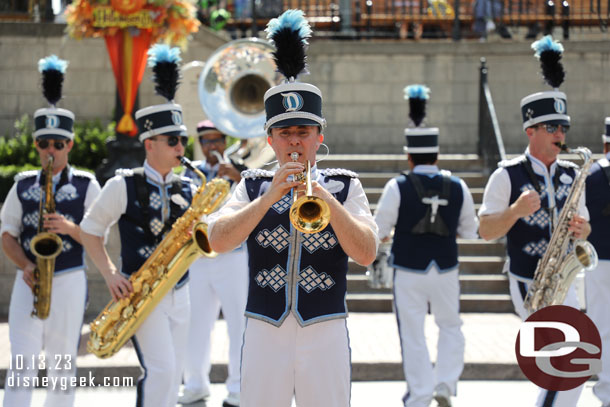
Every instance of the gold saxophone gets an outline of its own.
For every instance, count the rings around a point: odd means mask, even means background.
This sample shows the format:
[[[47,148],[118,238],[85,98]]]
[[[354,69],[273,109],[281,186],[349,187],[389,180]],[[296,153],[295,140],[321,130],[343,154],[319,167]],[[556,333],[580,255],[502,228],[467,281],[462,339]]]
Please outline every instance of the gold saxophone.
[[[197,221],[204,215],[213,212],[223,201],[230,189],[227,180],[216,178],[206,184],[206,176],[193,166],[189,160],[180,156],[181,163],[195,172],[200,178],[202,183],[194,196],[189,208],[172,226],[171,230],[137,272],[129,277],[134,290],[129,296],[118,301],[111,301],[90,325],[91,331],[87,347],[88,351],[101,358],[106,358],[115,354],[134,334],[144,320],[170,289],[174,287],[193,262],[200,256],[214,257],[218,254],[213,252],[208,242],[207,224]]]
[[[568,290],[574,279],[579,272],[593,270],[597,265],[598,257],[593,245],[586,241],[578,239],[573,241],[571,233],[568,229],[570,220],[578,213],[579,202],[585,187],[585,182],[592,164],[591,151],[583,146],[575,149],[570,149],[564,144],[556,144],[565,151],[579,154],[584,161],[579,174],[574,182],[564,205],[559,215],[557,225],[549,241],[547,250],[541,260],[538,262],[533,281],[530,286],[523,306],[531,313],[550,305],[561,305],[565,299]],[[572,250],[569,249],[572,242]]]
[[[55,213],[55,203],[53,193],[53,170],[54,156],[49,156],[46,168],[44,170],[46,177],[43,196],[42,192],[39,207],[39,215],[38,232],[31,241],[30,246],[30,250],[36,257],[36,268],[34,271],[35,282],[32,290],[34,298],[32,315],[44,320],[48,317],[50,309],[51,299],[52,283],[55,267],[55,259],[61,252],[63,248],[63,244],[61,239],[57,234],[48,232],[43,226],[44,220],[44,214]]]

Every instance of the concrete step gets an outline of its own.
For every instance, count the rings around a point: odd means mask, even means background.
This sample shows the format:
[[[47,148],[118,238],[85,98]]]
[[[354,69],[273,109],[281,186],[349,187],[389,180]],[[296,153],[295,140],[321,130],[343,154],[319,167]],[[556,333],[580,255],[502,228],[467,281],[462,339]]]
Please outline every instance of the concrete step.
[[[504,256],[459,256],[458,259],[460,263],[460,274],[492,274],[496,275],[501,273],[504,262]],[[350,259],[348,263],[348,273],[353,274],[358,274],[363,275],[366,271],[366,267],[360,265]]]
[[[458,239],[458,252],[460,256],[505,256],[505,246],[503,242],[497,241],[488,242],[481,239]]]
[[[359,178],[362,184],[366,188],[383,188],[389,180],[399,175],[399,172],[359,172]],[[486,184],[488,177],[481,172],[465,171],[460,171],[458,172],[452,172],[452,175],[459,177],[465,181],[469,188],[484,188]]]
[[[460,291],[464,294],[507,294],[509,291],[508,284],[508,280],[505,275],[478,275],[460,275]],[[348,293],[392,293],[391,288],[379,289],[374,289],[370,287],[367,276],[363,275],[348,275],[347,284],[347,289]]]
[[[398,172],[405,170],[407,167],[406,156],[403,154],[332,154],[318,163],[319,168],[344,168],[359,172],[381,172],[385,171]],[[438,167],[452,171],[481,171],[483,167],[482,161],[477,154],[439,154]]]
[[[460,297],[460,311],[465,313],[474,312],[500,313],[513,312],[513,307],[509,294],[462,294]],[[393,300],[391,293],[347,293],[347,300],[348,310],[351,312],[393,312],[392,304]]]
[[[369,202],[377,203],[383,191],[383,188],[375,187],[365,187],[364,190],[368,198]],[[473,197],[474,202],[480,204],[482,201],[484,190],[484,188],[470,188],[470,191]]]

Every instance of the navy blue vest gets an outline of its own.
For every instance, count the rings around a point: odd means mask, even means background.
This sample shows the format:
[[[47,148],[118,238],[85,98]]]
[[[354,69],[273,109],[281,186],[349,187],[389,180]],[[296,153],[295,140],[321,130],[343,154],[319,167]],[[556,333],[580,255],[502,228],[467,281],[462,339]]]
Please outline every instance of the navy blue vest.
[[[600,259],[610,260],[610,180],[606,175],[599,162],[597,162],[592,165],[590,174],[586,181],[586,204],[590,215],[591,233],[588,239],[594,246]]]
[[[330,319],[346,317],[347,313],[345,300],[347,281],[348,259],[330,225],[320,232],[312,234],[302,234],[294,229],[289,220],[289,210],[293,201],[292,193],[288,193],[273,205],[248,237],[247,242],[249,257],[249,292],[246,310],[246,316],[263,320],[277,326],[281,324],[292,309],[302,327],[308,325]],[[350,178],[356,175],[345,171],[345,175],[334,175],[337,171],[322,170],[326,175],[323,182],[343,183],[341,190],[332,194],[342,204],[348,197]],[[265,192],[272,178],[267,171],[265,175],[252,179],[245,174],[247,191],[251,201]]]
[[[427,272],[433,265],[437,266],[440,272],[452,270],[458,265],[458,252],[456,238],[460,214],[463,202],[463,190],[459,178],[451,176],[449,202],[447,206],[439,206],[437,214],[445,223],[449,232],[448,236],[440,236],[432,233],[418,234],[412,233],[413,228],[424,217],[429,206],[421,202],[411,181],[407,175],[403,174],[396,178],[401,196],[398,219],[396,224],[391,257],[389,262],[392,267],[417,272]],[[431,176],[424,174],[416,174],[421,182],[424,189],[429,192],[436,191],[440,194],[443,177],[440,172]]]
[[[15,178],[17,185],[17,195],[22,207],[22,222],[23,228],[19,239],[28,259],[35,263],[37,259],[30,250],[31,239],[38,233],[39,209],[40,198],[44,193],[39,184],[39,177],[40,171],[28,171],[18,174]],[[94,178],[92,174],[86,172],[67,168],[67,177],[61,176],[58,184],[54,186],[56,212],[62,215],[67,219],[78,225],[84,216],[84,206],[89,183]],[[70,236],[61,234],[63,249],[55,261],[55,273],[66,272],[85,268],[83,247]]]
[[[510,272],[523,278],[532,279],[538,262],[546,251],[553,227],[551,217],[546,209],[550,205],[545,186],[545,176],[534,174],[538,181],[542,192],[541,197],[541,209],[526,218],[520,218],[507,233],[507,249],[510,260]],[[499,165],[505,167],[509,174],[511,185],[511,192],[509,204],[511,206],[526,189],[535,190],[526,167],[525,155]],[[558,160],[553,181],[557,183],[555,191],[555,201],[557,208],[557,217],[564,204],[576,175],[575,164]]]
[[[164,222],[163,211],[169,208],[177,213],[172,214],[177,219],[185,212],[192,201],[191,182],[188,178],[181,178],[180,194],[189,205],[180,206],[176,204],[171,204],[170,198],[172,187],[172,183],[162,186],[153,182],[146,177],[146,185],[149,195],[149,206],[147,219],[141,209],[136,189],[136,184],[134,175],[130,171],[121,173],[124,177],[127,189],[127,207],[125,212],[118,221],[121,243],[121,258],[122,262],[121,273],[128,277],[139,269],[153,252],[163,237]],[[188,272],[176,283],[176,288],[181,287],[188,279]],[[148,225],[147,231],[140,225]]]

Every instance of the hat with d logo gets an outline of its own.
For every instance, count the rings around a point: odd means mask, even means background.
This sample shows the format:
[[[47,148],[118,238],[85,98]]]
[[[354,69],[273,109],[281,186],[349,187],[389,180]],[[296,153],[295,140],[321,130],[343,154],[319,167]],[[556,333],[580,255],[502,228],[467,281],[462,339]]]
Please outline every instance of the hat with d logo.
[[[276,50],[273,55],[279,72],[286,78],[285,82],[269,89],[264,96],[266,115],[265,131],[270,135],[270,129],[293,126],[308,125],[319,126],[322,130],[326,125],[326,121],[322,115],[322,93],[315,85],[295,81],[301,73],[307,73],[306,66],[306,48],[312,31],[301,10],[288,10],[278,17],[269,21],[266,31],[269,39],[275,46]]]

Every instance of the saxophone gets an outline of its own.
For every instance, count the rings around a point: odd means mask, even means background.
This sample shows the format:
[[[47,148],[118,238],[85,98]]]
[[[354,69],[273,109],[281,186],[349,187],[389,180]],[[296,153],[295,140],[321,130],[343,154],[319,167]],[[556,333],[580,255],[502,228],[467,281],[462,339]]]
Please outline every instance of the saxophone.
[[[63,248],[63,244],[61,239],[57,234],[48,232],[43,226],[44,220],[44,214],[55,213],[55,203],[53,193],[53,170],[54,156],[49,156],[46,168],[44,170],[46,177],[44,189],[44,195],[41,194],[39,209],[39,213],[38,232],[31,241],[30,246],[30,250],[36,257],[36,267],[34,271],[35,282],[33,288],[33,310],[31,315],[43,320],[47,318],[49,314],[51,300],[52,282],[55,266],[55,259],[61,252]]]
[[[213,212],[223,201],[229,191],[229,183],[225,180],[216,178],[206,184],[206,176],[195,168],[187,158],[180,157],[181,162],[199,176],[202,183],[195,194],[188,210],[173,224],[172,228],[137,272],[129,277],[134,290],[129,296],[118,301],[111,301],[90,325],[91,330],[87,347],[88,351],[101,358],[106,358],[115,354],[133,335],[148,315],[166,294],[180,279],[186,272],[191,264],[201,255],[214,258],[218,253],[213,252],[208,241],[206,224],[198,221],[203,215]]]
[[[562,150],[579,154],[584,161],[579,174],[571,188],[565,203],[560,213],[557,225],[551,236],[547,249],[542,259],[538,262],[533,281],[530,286],[523,306],[531,313],[547,306],[562,304],[569,288],[577,274],[582,271],[589,271],[597,267],[598,257],[594,247],[590,243],[580,239],[572,241],[571,234],[568,230],[568,223],[578,211],[578,205],[585,188],[585,182],[592,164],[591,151],[583,146],[575,149],[570,149],[564,144],[557,144]]]

